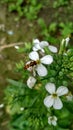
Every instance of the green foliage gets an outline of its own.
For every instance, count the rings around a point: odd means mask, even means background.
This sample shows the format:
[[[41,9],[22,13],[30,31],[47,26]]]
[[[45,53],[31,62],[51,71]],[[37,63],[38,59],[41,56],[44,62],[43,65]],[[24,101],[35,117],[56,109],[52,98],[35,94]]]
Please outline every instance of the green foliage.
[[[6,96],[5,100],[7,101],[8,106],[7,108],[10,114],[14,116],[13,117],[11,123],[14,129],[15,127],[15,130],[16,130],[20,129],[18,130],[28,129],[35,128],[33,129],[37,130],[39,127],[40,129],[44,127],[45,124],[44,123],[46,122],[47,125],[47,121],[45,121],[44,121],[46,116],[46,112],[44,108],[44,104],[42,107],[42,108],[41,110],[41,106],[43,102],[43,97],[41,97],[45,94],[41,95],[40,96],[40,92],[42,93],[43,90],[39,92],[40,91],[36,90],[37,91],[29,89],[28,88],[26,85],[26,84],[19,82],[14,81],[12,80],[8,80],[12,85],[8,87],[7,88],[5,92]],[[24,110],[22,112],[21,109],[23,106]],[[43,117],[43,121],[42,119]]]
[[[48,26],[49,25],[46,25],[45,21],[43,19],[39,18],[38,21],[38,25],[40,26],[40,30],[42,37],[44,37],[45,40],[47,40],[51,43],[56,44],[54,43],[59,43],[62,37],[64,37],[64,38],[71,35],[73,32],[73,23],[71,22],[65,23],[61,22],[57,23],[53,22]],[[58,37],[57,39],[55,38]]]
[[[31,75],[30,74],[27,70],[24,70],[24,66],[23,61],[21,61],[17,64],[16,65],[17,69],[21,72],[22,76],[22,77],[19,82],[11,79],[8,79],[9,84],[10,84],[5,91],[5,101],[7,108],[6,107],[7,112],[11,115],[12,118],[10,122],[10,130],[25,130],[23,129],[30,130],[32,129],[37,130],[53,130],[53,128],[56,130],[70,130],[71,122],[73,119],[73,101],[67,101],[65,96],[62,99],[64,106],[61,110],[55,110],[52,108],[51,108],[47,110],[44,105],[43,102],[45,95],[47,95],[44,87],[47,82],[51,82],[55,84],[57,87],[61,85],[66,86],[66,87],[69,86],[70,88],[68,89],[71,89],[71,84],[73,87],[73,80],[70,84],[71,79],[72,81],[73,76],[70,75],[71,72],[73,72],[73,70],[71,69],[73,65],[73,49],[66,49],[63,46],[62,51],[62,52],[55,54],[54,54],[46,49],[48,48],[45,48],[47,54],[51,54],[52,55],[54,60],[52,64],[47,67],[47,68],[49,72],[47,76],[43,77],[41,77],[37,76],[36,79],[37,81],[35,86],[33,89],[29,89],[26,83],[27,78]],[[53,127],[47,123],[47,117],[54,114],[58,119],[58,125],[54,127]],[[24,49],[25,51],[24,51],[21,49],[19,49],[23,51],[18,51],[21,52],[26,52],[28,49],[30,53],[31,47],[29,49],[28,44],[26,45],[27,49]],[[55,24],[52,25],[55,26]],[[66,53],[66,55],[63,54]],[[62,47],[62,42],[61,45]],[[51,31],[51,28],[50,29]]]
[[[73,23],[71,22],[65,23],[61,22],[59,25],[60,30],[61,32],[61,34],[64,38],[66,36],[70,36],[73,32]]]
[[[3,0],[4,4],[6,2],[7,3],[9,12],[11,12],[16,11],[18,15],[18,19],[22,17],[26,16],[26,17],[28,20],[32,20],[36,19],[39,12],[42,6],[42,4],[37,2],[37,0],[15,0],[17,1],[13,0],[15,1],[9,0]]]
[[[40,18],[38,19],[38,23],[40,27],[41,31],[40,31],[42,36],[45,40],[49,40],[49,42],[54,43],[52,44],[59,42],[59,40],[52,36],[54,35],[51,35],[51,31],[52,32],[54,33],[56,29],[56,23],[51,23],[50,26],[47,26],[44,20]]]
[[[67,6],[69,4],[69,0],[55,0],[53,4],[53,7],[56,8],[62,6]]]
[[[28,20],[32,20],[36,19],[39,12],[42,6],[42,4],[37,2],[37,0],[36,0],[29,1],[29,5],[28,3],[27,5],[24,9],[23,12],[24,10],[25,15]]]

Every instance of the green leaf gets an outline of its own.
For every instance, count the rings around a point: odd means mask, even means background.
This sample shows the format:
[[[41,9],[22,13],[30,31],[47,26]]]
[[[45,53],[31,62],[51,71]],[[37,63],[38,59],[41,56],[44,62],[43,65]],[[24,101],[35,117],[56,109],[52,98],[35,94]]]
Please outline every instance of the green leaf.
[[[21,82],[10,79],[7,79],[8,82],[13,85],[18,87],[19,85],[20,87],[23,86],[25,87],[26,85]]]

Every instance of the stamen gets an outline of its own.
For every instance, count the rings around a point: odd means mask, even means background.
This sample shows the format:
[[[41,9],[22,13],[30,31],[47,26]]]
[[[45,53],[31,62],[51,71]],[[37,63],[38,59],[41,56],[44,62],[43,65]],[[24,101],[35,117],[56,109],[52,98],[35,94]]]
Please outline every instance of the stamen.
[[[56,95],[58,94],[54,93],[51,95],[55,98],[58,96]]]
[[[37,60],[36,63],[39,64],[40,62],[40,60]]]

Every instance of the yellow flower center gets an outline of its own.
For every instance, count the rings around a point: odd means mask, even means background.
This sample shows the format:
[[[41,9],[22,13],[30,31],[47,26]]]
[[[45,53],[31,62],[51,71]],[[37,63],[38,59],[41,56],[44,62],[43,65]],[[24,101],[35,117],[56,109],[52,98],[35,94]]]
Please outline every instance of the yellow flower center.
[[[52,94],[53,98],[57,98],[57,94],[55,93]]]
[[[39,64],[40,64],[40,60],[37,60],[36,63]]]

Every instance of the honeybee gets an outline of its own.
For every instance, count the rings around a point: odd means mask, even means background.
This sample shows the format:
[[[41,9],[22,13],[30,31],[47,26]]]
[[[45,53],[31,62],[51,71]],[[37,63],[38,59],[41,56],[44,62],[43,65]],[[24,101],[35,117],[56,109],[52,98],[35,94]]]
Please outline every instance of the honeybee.
[[[26,64],[24,67],[24,69],[28,69],[30,67],[34,67],[32,66],[37,65],[37,61],[31,61],[31,62]]]

